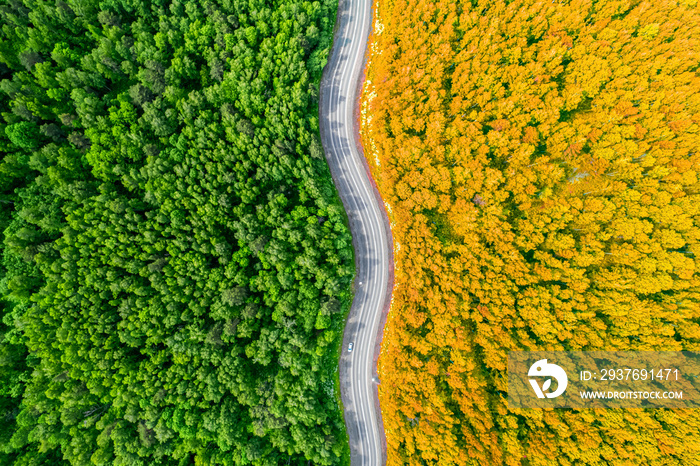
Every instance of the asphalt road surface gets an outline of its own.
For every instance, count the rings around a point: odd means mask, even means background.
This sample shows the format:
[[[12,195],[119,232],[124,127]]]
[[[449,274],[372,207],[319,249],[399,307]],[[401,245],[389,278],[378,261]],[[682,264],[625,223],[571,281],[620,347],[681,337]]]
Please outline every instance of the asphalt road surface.
[[[365,51],[371,23],[371,0],[340,0],[333,48],[321,82],[320,109],[321,137],[333,178],[347,212],[354,245],[356,266],[355,293],[345,330],[343,350],[339,368],[342,399],[345,407],[345,420],[350,442],[352,466],[367,465],[378,466],[385,462],[383,447],[385,443],[376,394],[377,375],[374,360],[376,343],[383,310],[389,299],[388,286],[391,256],[388,226],[382,202],[371,181],[364,156],[358,149],[355,121],[359,79],[364,65]],[[350,342],[354,345],[352,352],[346,351]]]

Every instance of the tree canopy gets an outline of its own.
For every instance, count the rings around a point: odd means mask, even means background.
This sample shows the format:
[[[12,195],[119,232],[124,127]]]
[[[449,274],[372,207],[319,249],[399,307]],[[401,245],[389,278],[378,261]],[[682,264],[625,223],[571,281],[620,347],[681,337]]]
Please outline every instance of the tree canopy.
[[[336,7],[332,1],[260,0],[11,0],[0,5],[0,216],[3,233],[0,291],[3,305],[0,332],[0,463],[22,465],[205,465],[342,464],[349,458],[347,440],[335,389],[338,351],[354,271],[350,234],[322,152],[318,132],[318,86],[330,45]]]
[[[364,146],[384,199],[390,206],[395,248],[395,288],[380,361],[380,392],[390,465],[700,465],[700,412],[677,410],[520,410],[507,408],[507,352],[537,350],[700,350],[700,202],[698,173],[700,168],[700,12],[697,1],[575,0],[569,2],[484,0],[459,1],[379,0],[362,107]]]

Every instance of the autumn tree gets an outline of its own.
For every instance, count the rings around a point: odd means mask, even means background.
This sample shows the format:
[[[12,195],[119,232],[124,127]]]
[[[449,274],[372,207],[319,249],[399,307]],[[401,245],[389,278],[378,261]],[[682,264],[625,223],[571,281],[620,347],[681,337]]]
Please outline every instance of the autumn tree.
[[[395,245],[396,282],[380,360],[380,396],[391,464],[487,465],[700,464],[700,415],[693,411],[538,411],[509,409],[506,400],[506,355],[513,350],[698,350],[700,344],[699,208],[700,86],[700,13],[695,0],[669,1],[578,0],[571,2],[511,1],[426,2],[411,0],[378,1],[362,104],[362,135],[367,158],[389,208]]]

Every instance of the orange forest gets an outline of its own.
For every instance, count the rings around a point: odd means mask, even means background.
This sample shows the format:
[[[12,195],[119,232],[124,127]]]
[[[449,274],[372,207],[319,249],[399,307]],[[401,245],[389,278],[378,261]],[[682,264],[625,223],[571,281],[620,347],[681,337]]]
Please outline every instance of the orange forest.
[[[700,4],[697,0],[611,1],[486,1],[378,0],[361,110],[363,144],[370,165],[388,207],[395,242],[396,284],[379,363],[380,397],[388,445],[388,465],[700,465],[700,410],[515,410],[506,405],[507,353],[513,350],[700,350],[700,202],[698,173],[700,165]]]

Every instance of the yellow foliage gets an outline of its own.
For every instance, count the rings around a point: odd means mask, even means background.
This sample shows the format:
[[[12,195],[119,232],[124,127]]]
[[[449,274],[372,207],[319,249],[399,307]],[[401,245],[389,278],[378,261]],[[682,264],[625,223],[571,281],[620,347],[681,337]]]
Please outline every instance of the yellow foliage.
[[[380,394],[387,436],[389,464],[490,465],[700,465],[700,411],[552,411],[510,410],[505,400],[507,352],[517,350],[700,350],[700,276],[696,265],[700,251],[700,74],[700,15],[696,0],[573,0],[569,2],[484,0],[456,1],[378,0],[375,18],[380,27],[372,38],[362,109],[362,132],[369,162],[386,203],[390,205],[394,239],[400,246],[395,255],[395,290],[379,368],[382,379]]]

